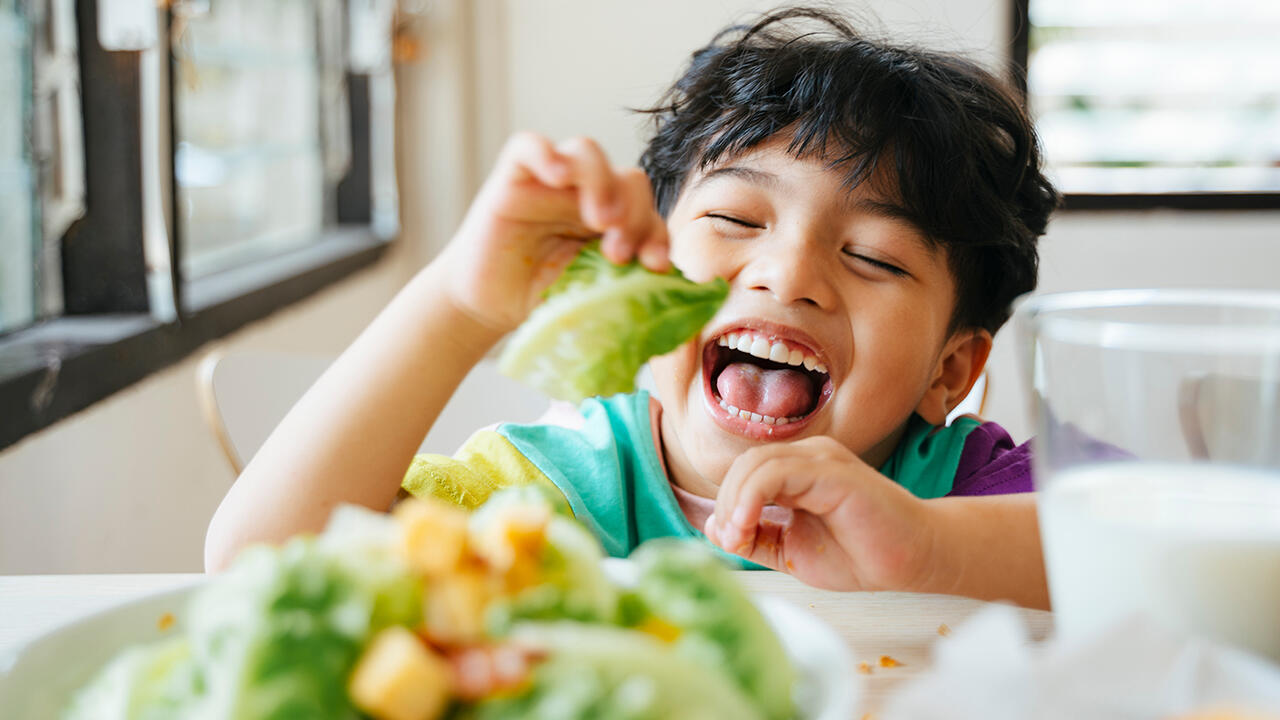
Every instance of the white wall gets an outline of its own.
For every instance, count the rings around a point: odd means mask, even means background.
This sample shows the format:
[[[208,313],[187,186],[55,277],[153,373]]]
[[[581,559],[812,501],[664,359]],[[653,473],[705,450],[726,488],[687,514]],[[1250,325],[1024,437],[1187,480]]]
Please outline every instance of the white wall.
[[[627,110],[650,105],[678,75],[694,50],[706,44],[718,30],[732,22],[750,22],[755,14],[782,3],[736,0],[501,0],[497,3],[506,20],[494,33],[482,33],[478,42],[498,46],[493,52],[505,53],[505,63],[488,69],[482,83],[508,88],[506,106],[497,110],[510,121],[506,128],[490,126],[481,146],[490,160],[503,135],[513,129],[537,130],[557,139],[586,133],[599,140],[616,163],[635,163],[642,147],[644,118]],[[851,15],[869,33],[907,39],[941,49],[971,51],[994,68],[1004,68],[1004,48],[1008,13],[1004,0],[877,0],[873,2],[846,2],[831,3]]]

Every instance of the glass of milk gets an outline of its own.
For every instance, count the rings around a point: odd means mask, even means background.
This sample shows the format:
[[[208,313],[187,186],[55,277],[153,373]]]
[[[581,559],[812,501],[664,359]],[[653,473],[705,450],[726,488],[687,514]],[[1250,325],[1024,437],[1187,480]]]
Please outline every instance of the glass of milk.
[[[1280,661],[1280,291],[1129,290],[1070,293],[1033,297],[1018,307],[1016,322],[1037,436],[1033,447],[1042,539],[1057,630],[1064,637],[1094,632],[1138,612],[1171,626],[1229,642]]]

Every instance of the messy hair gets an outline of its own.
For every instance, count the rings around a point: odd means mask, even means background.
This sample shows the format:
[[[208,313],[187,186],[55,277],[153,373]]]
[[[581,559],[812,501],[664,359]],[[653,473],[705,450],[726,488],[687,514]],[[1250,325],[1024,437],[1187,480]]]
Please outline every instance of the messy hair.
[[[659,211],[667,217],[691,173],[742,153],[784,132],[790,139],[787,151],[796,158],[818,158],[845,173],[849,188],[867,180],[876,172],[896,183],[896,199],[934,247],[943,248],[958,291],[951,329],[982,328],[994,333],[1009,317],[1012,300],[1036,286],[1038,263],[1036,243],[1060,197],[1041,171],[1041,154],[1032,125],[1016,94],[981,66],[965,58],[867,39],[836,14],[816,8],[787,8],[766,15],[752,25],[730,26],[694,54],[685,72],[649,112],[656,129],[639,162],[651,181]]]

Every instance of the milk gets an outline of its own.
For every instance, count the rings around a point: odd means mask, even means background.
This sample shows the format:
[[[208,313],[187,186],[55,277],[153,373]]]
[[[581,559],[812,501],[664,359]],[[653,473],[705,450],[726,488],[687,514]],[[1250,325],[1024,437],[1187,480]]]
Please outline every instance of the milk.
[[[1205,464],[1168,464],[1129,462],[1086,466],[1055,473],[1039,497],[1040,522],[1056,626],[1063,637],[1088,633],[1132,612],[1142,612],[1173,627],[1209,635],[1280,660],[1280,473]]]

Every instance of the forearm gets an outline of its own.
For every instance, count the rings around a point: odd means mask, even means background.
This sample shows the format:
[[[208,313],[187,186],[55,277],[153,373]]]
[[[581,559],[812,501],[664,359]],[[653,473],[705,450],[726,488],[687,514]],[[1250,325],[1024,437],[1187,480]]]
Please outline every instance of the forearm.
[[[274,431],[237,480],[215,514],[206,539],[206,567],[213,571],[225,566],[243,546],[255,542],[278,542],[298,532],[321,530],[332,509],[340,503],[353,503],[376,509],[389,508],[416,448],[464,377],[502,335],[484,326],[449,302],[440,276],[444,269],[438,263],[421,271],[304,395]]]
[[[961,595],[987,600],[1009,600],[1025,607],[1049,609],[1049,597],[1040,539],[1034,493],[978,497],[955,497],[926,501],[933,530],[932,570],[926,577],[922,591]]]

